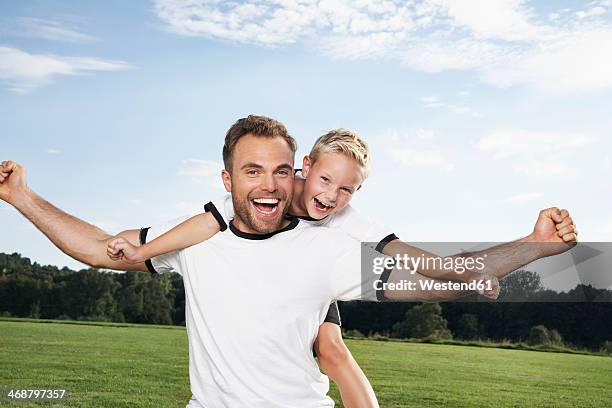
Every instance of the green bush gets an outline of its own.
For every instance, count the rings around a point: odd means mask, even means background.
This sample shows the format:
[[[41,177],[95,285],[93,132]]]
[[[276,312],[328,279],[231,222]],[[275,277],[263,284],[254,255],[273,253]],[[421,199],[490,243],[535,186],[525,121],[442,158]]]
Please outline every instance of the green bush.
[[[466,313],[461,316],[457,324],[456,334],[458,338],[466,340],[470,340],[475,339],[479,337],[479,332],[478,317],[473,314]]]
[[[542,325],[539,325],[532,327],[529,334],[528,342],[529,346],[550,344],[550,338],[549,333],[546,327]]]
[[[435,330],[428,336],[427,335],[427,339],[434,340],[450,340],[453,338],[452,333],[449,329],[443,328]]]
[[[424,303],[413,307],[406,312],[404,320],[394,324],[392,328],[391,337],[398,338],[424,338],[447,339],[452,338],[452,334],[447,326],[447,322],[442,315],[442,311],[441,306],[437,303]]]
[[[357,338],[361,338],[365,337],[363,333],[356,329],[349,329],[351,330],[346,330],[344,333],[345,336],[350,337]]]
[[[609,354],[612,354],[612,341],[605,341],[602,346],[601,352]]]
[[[563,341],[562,337],[559,332],[555,329],[552,329],[548,332],[550,344],[558,346],[563,346]]]

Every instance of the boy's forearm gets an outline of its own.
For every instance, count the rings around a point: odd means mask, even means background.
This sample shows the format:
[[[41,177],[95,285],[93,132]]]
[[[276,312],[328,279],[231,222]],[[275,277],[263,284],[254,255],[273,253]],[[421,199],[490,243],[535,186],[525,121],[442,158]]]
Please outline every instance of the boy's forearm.
[[[207,240],[220,230],[218,223],[210,213],[203,213],[192,217],[163,234],[144,245],[139,250],[139,257],[143,259],[147,259],[178,250],[183,249]]]

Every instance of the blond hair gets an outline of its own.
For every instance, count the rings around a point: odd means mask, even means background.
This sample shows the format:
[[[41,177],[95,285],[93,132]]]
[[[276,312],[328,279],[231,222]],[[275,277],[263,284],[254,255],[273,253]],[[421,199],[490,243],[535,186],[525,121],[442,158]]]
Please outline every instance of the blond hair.
[[[342,128],[329,131],[318,138],[313,146],[309,155],[312,166],[323,153],[340,153],[354,160],[360,165],[361,169],[362,180],[364,180],[369,176],[370,170],[370,155],[368,147],[365,141],[358,137],[354,132]]]

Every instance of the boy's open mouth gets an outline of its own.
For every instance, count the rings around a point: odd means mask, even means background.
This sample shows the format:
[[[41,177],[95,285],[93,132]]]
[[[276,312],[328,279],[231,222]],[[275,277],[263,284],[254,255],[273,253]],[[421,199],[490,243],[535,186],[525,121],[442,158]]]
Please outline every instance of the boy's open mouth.
[[[322,213],[326,213],[332,210],[334,207],[333,205],[324,203],[315,197],[314,200],[313,198],[314,202],[315,209]]]
[[[277,213],[279,209],[279,205],[280,201],[278,198],[257,198],[250,200],[259,215],[265,217],[274,217]]]

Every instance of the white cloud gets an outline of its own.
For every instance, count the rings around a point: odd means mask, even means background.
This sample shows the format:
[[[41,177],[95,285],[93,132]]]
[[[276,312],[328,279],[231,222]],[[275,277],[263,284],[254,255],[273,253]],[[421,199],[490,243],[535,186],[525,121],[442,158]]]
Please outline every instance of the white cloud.
[[[60,150],[52,148],[49,148],[44,151],[48,154],[50,155],[54,155],[62,153],[61,152]]]
[[[414,134],[418,139],[425,140],[430,140],[434,139],[435,135],[434,131],[431,129],[419,128],[414,130]]]
[[[434,141],[434,131],[430,129],[416,128],[401,134],[395,130],[389,130],[376,144],[382,146],[382,149],[391,161],[400,165],[408,167],[420,167],[439,168],[448,171],[454,170],[454,166],[444,149],[442,145]]]
[[[561,93],[595,91],[612,88],[612,22],[607,19],[609,2],[596,2],[584,10],[539,10],[534,4],[519,0],[423,0],[416,2],[392,0],[351,1],[347,0],[249,0],[242,3],[213,0],[155,0],[155,11],[167,30],[184,36],[200,36],[256,45],[277,46],[301,42],[315,47],[331,58],[360,59],[388,58],[412,69],[432,73],[454,70],[467,70],[477,73],[482,81],[500,87],[527,85],[549,92]],[[470,113],[460,107],[454,108],[459,112]]]
[[[568,165],[561,161],[557,161],[536,159],[532,159],[513,165],[513,171],[518,174],[533,176],[567,175],[574,173],[573,172]]]
[[[498,129],[477,141],[475,147],[480,150],[492,154],[494,158],[501,158],[526,154],[530,153],[557,152],[572,149],[592,143],[593,139],[587,136],[574,134],[541,132],[519,129]]]
[[[536,38],[542,34],[543,28],[531,22],[530,17],[531,11],[525,7],[522,0],[443,0],[438,2],[443,12],[454,20],[455,25],[466,28],[479,38],[496,39],[508,41],[525,40]]]
[[[139,205],[143,203],[143,200],[135,198],[121,198],[122,201],[132,205]]]
[[[476,118],[482,117],[482,114],[474,110],[467,106],[463,105],[458,105],[439,101],[438,97],[424,97],[420,99],[424,107],[429,108],[441,108],[449,111],[453,113],[458,114],[470,116]]]
[[[223,165],[217,162],[207,160],[191,159],[185,159],[184,161],[183,159],[179,168],[179,175],[199,177],[209,177],[213,176],[215,177],[219,176],[222,169],[223,169]]]
[[[222,189],[223,185],[220,176],[223,165],[220,163],[214,161],[194,159],[186,159],[181,162],[179,169],[178,174],[182,176],[190,176],[194,182],[199,183],[203,182],[210,187],[214,189]]]
[[[189,202],[181,201],[176,204],[175,207],[180,213],[181,214],[195,214],[203,212],[203,204],[199,202]]]
[[[544,195],[540,192],[532,192],[534,193],[529,193],[510,196],[505,198],[500,201],[503,203],[516,203],[520,204],[540,198]]]
[[[80,32],[73,27],[69,27],[67,23],[59,21],[28,17],[19,19],[18,23],[17,34],[23,36],[48,40],[52,41],[75,42],[73,43],[86,42],[90,42],[95,40],[95,38],[89,35]]]
[[[604,7],[598,6],[591,8],[587,10],[583,10],[576,12],[576,16],[580,19],[601,15],[606,13],[607,10]]]
[[[130,68],[130,64],[120,61],[106,60],[90,57],[70,57],[47,54],[33,54],[11,47],[0,47],[0,80],[13,92],[21,94],[27,93],[49,82],[55,77],[63,75],[80,75],[97,71],[115,71]]]
[[[446,158],[444,156],[441,152],[433,149],[420,149],[409,147],[397,148],[390,151],[390,155],[393,160],[406,166],[425,167],[440,167],[447,164]]]

